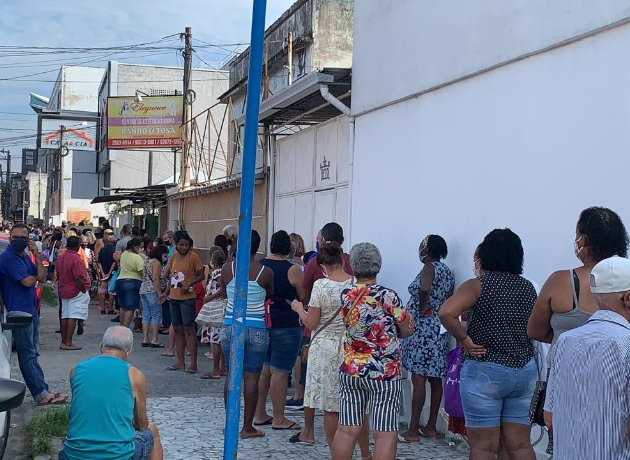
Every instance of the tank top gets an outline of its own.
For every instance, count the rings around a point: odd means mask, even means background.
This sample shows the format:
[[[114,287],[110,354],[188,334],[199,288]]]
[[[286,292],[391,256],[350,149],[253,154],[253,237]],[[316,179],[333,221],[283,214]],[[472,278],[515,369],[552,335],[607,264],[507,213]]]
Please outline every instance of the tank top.
[[[134,398],[129,373],[130,364],[120,359],[110,356],[99,356],[80,363],[76,367],[71,380],[72,400],[70,411],[70,424],[64,447],[65,452],[69,460],[99,459],[116,460],[129,460],[135,453],[134,438],[135,430],[132,424],[134,405]]]
[[[270,268],[274,274],[274,291],[273,302],[270,308],[271,324],[273,329],[279,328],[300,327],[299,318],[298,314],[291,309],[291,302],[297,298],[297,289],[289,282],[288,273],[294,264],[287,260],[276,260],[264,258],[259,263]]]
[[[533,345],[527,334],[527,324],[537,297],[536,291],[531,282],[518,275],[504,272],[487,272],[480,277],[481,287],[481,294],[477,301],[468,311],[468,334],[475,344],[484,346],[487,350],[487,354],[479,358],[474,358],[464,353],[464,358],[493,363],[513,368],[521,368],[533,358]]]
[[[266,296],[266,290],[258,284],[258,280],[265,267],[263,265],[255,280],[248,280],[247,305],[245,323],[245,327],[260,328],[266,328],[264,316],[264,304]],[[233,279],[226,285],[227,304],[223,326],[231,326],[233,322],[234,314],[233,310],[236,286],[235,264],[232,261],[232,269]]]
[[[553,337],[550,349],[547,358],[547,368],[551,367],[557,341],[561,334],[570,330],[583,326],[591,316],[591,314],[579,308],[579,279],[574,270],[570,270],[570,274],[573,298],[573,307],[570,311],[562,313],[557,313],[553,312],[551,316],[550,323],[553,333]]]

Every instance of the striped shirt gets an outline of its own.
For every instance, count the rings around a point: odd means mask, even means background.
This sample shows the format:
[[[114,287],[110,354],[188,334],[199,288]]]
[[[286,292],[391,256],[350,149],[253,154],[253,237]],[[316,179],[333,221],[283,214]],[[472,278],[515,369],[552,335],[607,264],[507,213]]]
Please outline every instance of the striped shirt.
[[[255,280],[248,280],[247,305],[245,323],[245,327],[260,328],[266,328],[265,319],[265,309],[264,304],[266,296],[266,290],[258,284],[258,280],[265,268],[263,265]],[[233,311],[236,292],[236,282],[235,277],[226,285],[227,304],[223,326],[232,326],[234,319],[234,311]],[[234,268],[234,262],[232,265],[232,273],[235,273]]]
[[[546,397],[545,410],[553,414],[554,460],[592,459],[597,460],[630,460],[630,436],[629,432],[630,402],[630,323],[619,314],[606,310],[599,310],[593,314],[585,325],[562,334],[558,341],[551,373],[549,378]]]

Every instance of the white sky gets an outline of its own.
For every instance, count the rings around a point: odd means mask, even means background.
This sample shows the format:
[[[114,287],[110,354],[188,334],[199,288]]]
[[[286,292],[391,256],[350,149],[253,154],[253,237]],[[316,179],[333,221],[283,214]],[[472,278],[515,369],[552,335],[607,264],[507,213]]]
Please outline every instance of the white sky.
[[[252,0],[110,0],[33,0],[11,1],[5,0],[0,2],[0,73],[0,149],[7,148],[11,151],[13,172],[21,170],[21,148],[35,148],[35,140],[11,141],[7,139],[36,134],[36,116],[28,104],[30,91],[49,98],[61,64],[79,64],[89,60],[88,66],[103,66],[109,60],[132,63],[183,66],[181,55],[174,50],[152,51],[123,54],[94,53],[70,55],[59,55],[46,50],[42,55],[7,56],[5,47],[18,46],[49,47],[108,47],[153,42],[184,31],[187,26],[192,27],[194,47],[196,39],[215,45],[248,43],[250,39]],[[228,51],[218,48],[199,48],[193,59],[193,67],[205,68],[209,64],[215,65],[228,58]],[[267,0],[266,25],[270,25],[293,4],[295,0]],[[175,36],[153,46],[165,46],[180,47],[181,41]],[[235,46],[228,46],[227,50],[234,50]]]

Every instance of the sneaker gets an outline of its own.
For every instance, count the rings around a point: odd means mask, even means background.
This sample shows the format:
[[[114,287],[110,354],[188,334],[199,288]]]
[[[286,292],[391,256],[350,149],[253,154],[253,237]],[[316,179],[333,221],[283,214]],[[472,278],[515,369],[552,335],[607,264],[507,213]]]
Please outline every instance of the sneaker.
[[[303,410],[303,397],[302,399],[296,400],[292,399],[288,399],[286,403],[285,402],[285,407],[286,409],[299,411]]]
[[[120,320],[119,316],[117,316],[109,321],[112,321],[110,322],[119,323],[120,321]]]
[[[83,335],[84,331],[84,326],[82,322],[79,322],[77,328],[77,335]]]

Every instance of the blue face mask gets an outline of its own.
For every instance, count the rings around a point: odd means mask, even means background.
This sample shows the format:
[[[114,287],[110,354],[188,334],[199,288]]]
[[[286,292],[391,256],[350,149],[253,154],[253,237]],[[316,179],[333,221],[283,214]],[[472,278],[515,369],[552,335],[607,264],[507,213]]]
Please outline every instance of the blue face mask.
[[[320,248],[319,242],[317,241],[315,246],[316,248],[316,252],[319,252]]]
[[[25,250],[28,245],[28,241],[20,238],[21,239],[14,239],[10,241],[11,246],[16,252],[20,252],[24,250]]]

